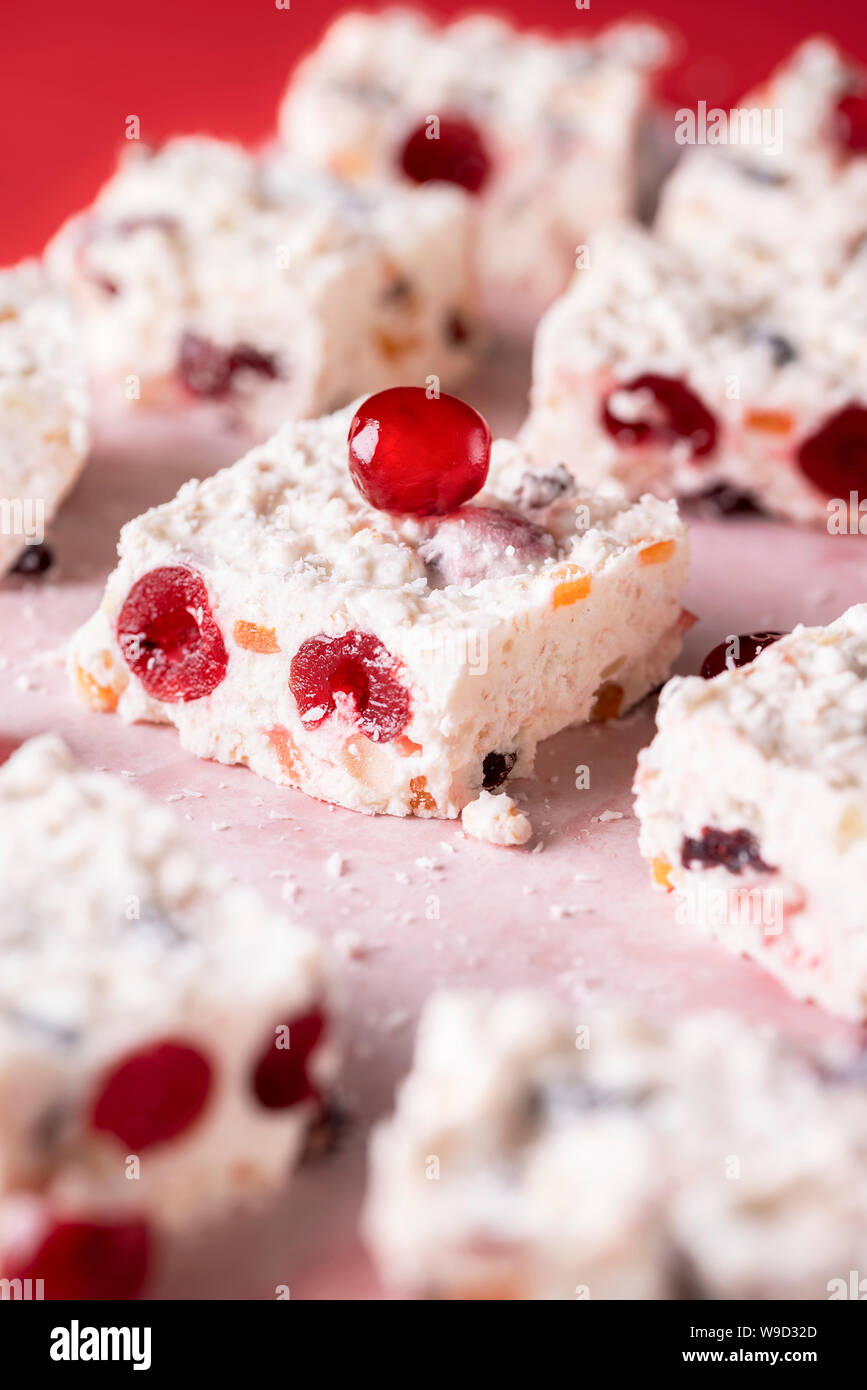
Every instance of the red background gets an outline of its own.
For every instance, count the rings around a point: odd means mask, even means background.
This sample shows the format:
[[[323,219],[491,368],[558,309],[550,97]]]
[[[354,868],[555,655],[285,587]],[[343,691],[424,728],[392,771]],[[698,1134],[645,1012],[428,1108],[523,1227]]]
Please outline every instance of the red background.
[[[291,9],[278,11],[274,0],[0,0],[0,264],[38,250],[67,214],[88,202],[113,165],[128,114],[140,116],[142,139],[153,143],[173,133],[201,130],[254,142],[270,132],[286,73],[334,15],[351,8],[384,8],[322,0],[291,0]],[[854,55],[867,60],[867,12],[859,0],[731,0],[715,5],[699,0],[590,0],[590,10],[576,10],[574,0],[505,0],[492,4],[452,0],[429,0],[425,7],[446,15],[473,9],[500,12],[561,32],[589,32],[622,15],[641,10],[673,24],[682,38],[682,59],[665,84],[666,96],[683,105],[704,98],[714,105],[729,103],[773,65],[795,41],[821,28],[841,41]]]

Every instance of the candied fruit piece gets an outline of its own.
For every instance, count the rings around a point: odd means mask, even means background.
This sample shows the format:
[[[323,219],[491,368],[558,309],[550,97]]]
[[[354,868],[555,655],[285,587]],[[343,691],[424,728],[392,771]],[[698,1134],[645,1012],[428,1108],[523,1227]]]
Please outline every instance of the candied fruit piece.
[[[741,635],[727,639],[712,649],[705,658],[701,668],[701,676],[705,679],[711,679],[728,669],[738,668],[751,662],[765,649],[787,634],[776,631],[768,631]],[[733,644],[737,644],[733,651]]]
[[[175,1138],[191,1126],[205,1107],[212,1085],[212,1067],[199,1050],[185,1043],[166,1040],[150,1046],[122,1061],[103,1081],[91,1113],[91,1123],[95,1129],[113,1134],[134,1153]]]
[[[267,731],[267,736],[276,753],[281,769],[294,785],[301,785],[306,770],[302,756],[287,729],[281,726],[277,726]]]
[[[320,635],[307,639],[292,658],[290,669],[290,685],[302,722],[307,729],[316,729],[339,708],[340,713],[357,724],[362,733],[375,742],[387,742],[401,734],[410,719],[410,694],[396,676],[397,662],[384,645],[372,634],[351,630],[339,637]]]
[[[604,681],[596,691],[590,717],[592,721],[599,722],[615,718],[619,715],[625,695],[624,688],[614,681]]]
[[[2,1274],[8,1280],[43,1280],[46,1300],[130,1300],[138,1297],[146,1280],[150,1259],[150,1234],[145,1221],[136,1219],[123,1222],[101,1222],[60,1218],[46,1223],[35,1244],[26,1251],[11,1250],[4,1253]]]
[[[715,419],[696,395],[677,379],[651,374],[644,374],[619,385],[605,399],[602,410],[603,426],[621,447],[634,447],[654,442],[666,448],[682,440],[689,441],[693,462],[712,453],[716,443],[717,427]],[[623,418],[623,399],[635,395],[635,413],[631,408],[626,412],[630,418]],[[621,408],[621,416],[617,415],[616,408]]]
[[[265,1109],[284,1109],[317,1096],[317,1091],[308,1074],[308,1061],[324,1032],[326,1021],[320,1012],[312,1012],[297,1019],[282,1022],[276,1025],[272,1036],[255,1065],[252,1077],[252,1084],[255,1095]]]
[[[484,757],[482,766],[483,778],[482,785],[485,790],[491,791],[502,785],[511,773],[517,761],[517,753],[513,751],[503,753],[499,752],[490,752]]]
[[[438,808],[435,800],[428,790],[427,777],[419,776],[410,780],[410,791],[411,795],[410,804],[411,810],[414,814],[421,810],[423,811],[436,812]]]
[[[788,412],[752,409],[746,412],[744,419],[745,427],[753,431],[783,435],[790,433],[794,427],[794,417]]]
[[[647,566],[665,563],[670,559],[675,552],[675,540],[667,539],[643,548],[639,552],[639,564]]]
[[[561,607],[570,606],[588,596],[592,587],[592,575],[582,572],[578,565],[568,564],[551,571],[552,578],[559,580],[553,591],[552,602],[555,610]]]
[[[226,677],[228,657],[220,630],[212,615],[206,588],[201,576],[186,568],[173,567],[151,570],[134,584],[121,609],[117,625],[118,640],[124,660],[150,697],[168,703],[193,701],[209,695]]]
[[[651,872],[652,882],[657,886],[665,888],[669,892],[673,891],[670,879],[670,875],[672,867],[668,861],[661,857],[656,857],[651,860]]]
[[[399,164],[405,175],[416,183],[444,181],[456,184],[473,193],[480,192],[490,177],[491,161],[478,128],[466,118],[457,116],[446,116],[436,122],[428,121],[418,126],[408,137],[400,153]]]
[[[867,154],[867,84],[861,82],[841,98],[836,110],[836,130],[840,142],[853,154]]]
[[[484,418],[464,401],[444,393],[431,398],[423,387],[397,387],[378,392],[363,402],[353,417],[349,432],[349,467],[354,484],[371,506],[390,513],[424,516],[451,512],[477,493],[484,486],[490,462],[491,432]]]
[[[744,829],[725,831],[705,825],[702,829],[700,838],[684,837],[681,848],[681,861],[684,868],[688,870],[697,862],[702,868],[723,867],[731,874],[738,875],[748,867],[760,872],[772,873],[777,871],[762,860],[758,841],[752,833]]]
[[[275,630],[249,621],[237,620],[234,625],[233,632],[233,637],[237,646],[245,650],[261,654],[277,654],[281,650],[277,641]]]
[[[94,677],[78,665],[75,670],[76,685],[81,698],[93,711],[110,713],[116,710],[119,699],[119,692],[111,686],[100,684]]]
[[[851,491],[861,494],[867,487],[867,408],[857,404],[850,404],[825,421],[816,432],[801,444],[797,457],[798,464],[807,478],[828,497],[848,499]]]

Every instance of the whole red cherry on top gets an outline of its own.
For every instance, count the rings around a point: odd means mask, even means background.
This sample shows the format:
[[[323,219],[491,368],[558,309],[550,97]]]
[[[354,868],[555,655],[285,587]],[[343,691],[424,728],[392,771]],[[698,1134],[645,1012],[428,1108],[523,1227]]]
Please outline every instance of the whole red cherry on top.
[[[433,181],[444,181],[458,185],[473,193],[479,193],[490,178],[491,160],[479,130],[472,122],[462,117],[443,117],[436,127],[426,122],[414,129],[407,139],[400,153],[400,165],[404,174],[414,182],[422,184]]]
[[[352,479],[364,498],[375,508],[390,513],[423,516],[450,513],[479,492],[485,482],[490,462],[491,432],[484,418],[464,401],[449,395],[429,396],[423,387],[396,387],[372,395],[356,411],[349,430],[349,463]]]

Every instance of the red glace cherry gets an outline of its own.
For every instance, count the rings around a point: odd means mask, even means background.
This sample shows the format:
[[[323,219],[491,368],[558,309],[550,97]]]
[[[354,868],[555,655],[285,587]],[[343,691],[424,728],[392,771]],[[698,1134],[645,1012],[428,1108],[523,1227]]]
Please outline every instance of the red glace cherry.
[[[132,1055],[120,1063],[103,1081],[91,1113],[91,1123],[95,1129],[113,1134],[133,1153],[175,1138],[190,1126],[202,1112],[211,1090],[213,1068],[198,1050],[184,1043],[163,1041]]]
[[[484,486],[490,461],[491,432],[484,418],[466,403],[450,395],[431,397],[420,387],[396,387],[372,395],[356,411],[349,429],[350,472],[357,489],[374,508],[397,514],[427,515],[451,512],[477,493]]]
[[[372,634],[351,630],[339,637],[320,635],[304,640],[290,664],[290,686],[305,728],[316,729],[337,709],[357,725],[367,737],[376,742],[387,742],[400,735],[410,719],[410,695],[395,674],[397,663],[385,646]]]
[[[848,499],[851,490],[861,493],[867,488],[867,407],[852,403],[824,422],[820,429],[801,444],[798,454],[798,463],[802,471],[815,486],[829,497]]]
[[[730,651],[732,639],[728,639],[714,647],[705,658],[701,668],[701,676],[705,679],[711,679],[726,670],[741,667],[753,661],[760,652],[787,634],[777,631],[767,631],[741,635],[735,639],[738,643],[736,654]]]
[[[617,386],[603,402],[602,419],[604,427],[621,447],[634,447],[650,443],[670,447],[680,440],[690,441],[692,460],[708,456],[716,446],[717,422],[696,395],[677,379],[651,374],[645,374]],[[651,399],[646,410],[634,419],[619,419],[611,408],[612,397],[634,392],[648,395]]]
[[[867,154],[867,83],[862,81],[839,100],[835,115],[836,132],[839,142],[854,154]]]
[[[239,343],[230,348],[223,348],[206,338],[186,331],[182,337],[179,350],[177,368],[179,378],[190,393],[203,398],[219,399],[227,394],[237,373],[246,370],[274,380],[279,374],[275,358],[246,343]]]
[[[209,695],[225,678],[229,658],[220,631],[213,617],[205,584],[197,573],[182,567],[156,569],[143,576],[131,589],[121,609],[117,626],[118,641],[125,661],[149,695],[158,700],[171,703],[191,701]]]
[[[150,1239],[147,1225],[141,1220],[111,1223],[59,1220],[46,1226],[34,1246],[20,1253],[13,1249],[4,1253],[1,1272],[5,1279],[43,1280],[45,1300],[128,1300],[138,1298],[147,1277],[150,1252]]]
[[[491,160],[479,131],[475,125],[465,118],[454,116],[441,118],[437,124],[426,122],[417,127],[406,140],[399,157],[400,166],[407,177],[419,184],[435,181],[444,181],[456,184],[473,193],[480,192],[488,180],[491,170]]]
[[[307,1064],[324,1031],[325,1021],[320,1013],[314,1012],[300,1018],[277,1025],[272,1036],[256,1064],[252,1076],[253,1089],[260,1103],[267,1109],[286,1109],[318,1094],[308,1074]]]

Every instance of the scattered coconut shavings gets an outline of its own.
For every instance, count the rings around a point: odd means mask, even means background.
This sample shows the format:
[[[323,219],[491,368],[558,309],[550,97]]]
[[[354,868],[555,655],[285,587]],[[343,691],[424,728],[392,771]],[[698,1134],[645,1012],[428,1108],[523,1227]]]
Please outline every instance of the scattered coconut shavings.
[[[624,819],[624,813],[618,811],[606,810],[596,816],[592,817],[593,822],[605,823]]]
[[[338,879],[345,873],[347,868],[345,859],[337,851],[330,855],[326,861],[325,868],[326,874],[333,879]]]

